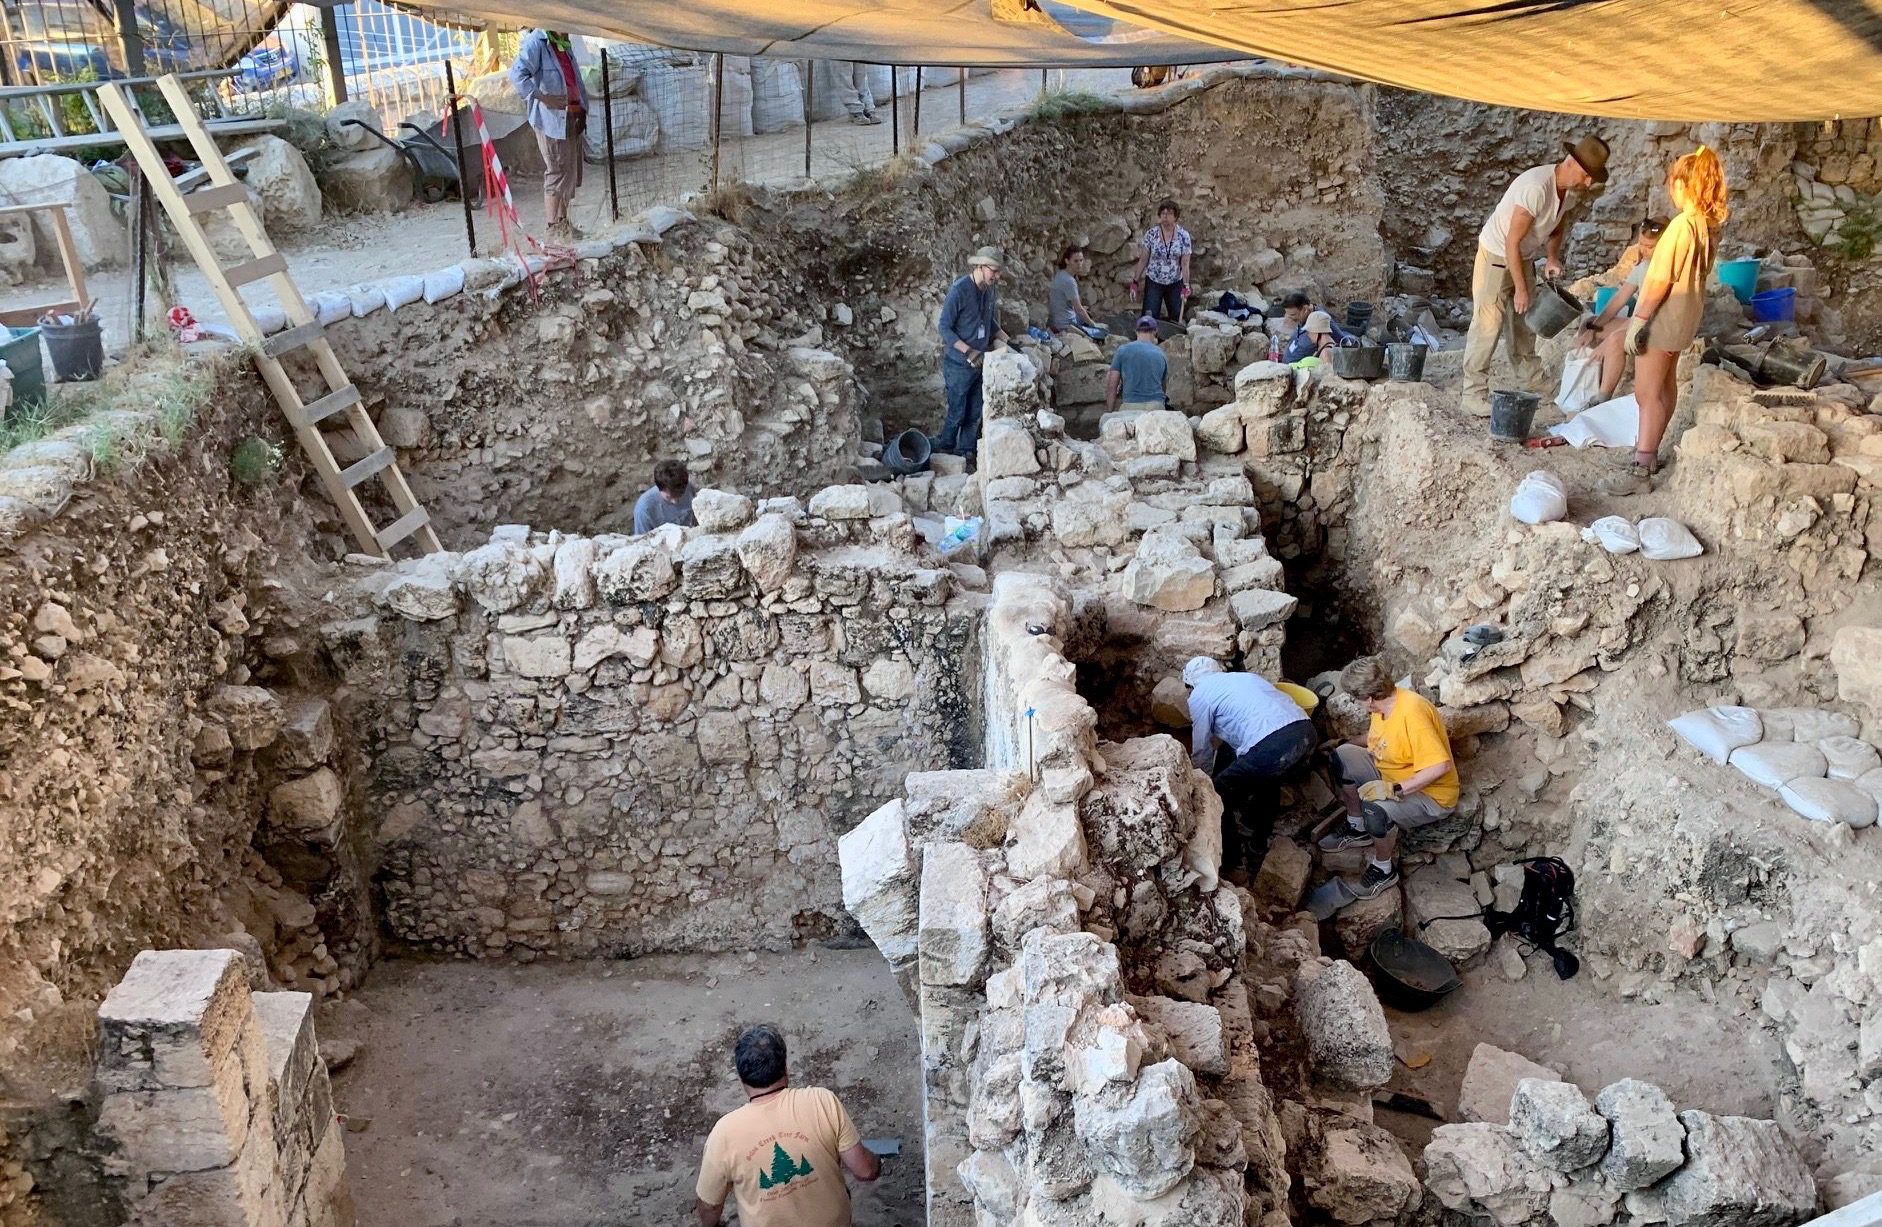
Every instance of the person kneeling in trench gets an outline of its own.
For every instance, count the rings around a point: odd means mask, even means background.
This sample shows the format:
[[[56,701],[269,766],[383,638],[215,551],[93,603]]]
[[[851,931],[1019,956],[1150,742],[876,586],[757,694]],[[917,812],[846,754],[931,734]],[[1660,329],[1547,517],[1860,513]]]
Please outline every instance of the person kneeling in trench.
[[[1347,818],[1346,827],[1319,840],[1321,851],[1334,852],[1363,846],[1368,849],[1368,863],[1357,883],[1347,882],[1357,899],[1370,899],[1397,885],[1396,859],[1400,829],[1417,829],[1451,814],[1461,791],[1448,736],[1436,707],[1414,691],[1397,686],[1381,659],[1367,656],[1349,664],[1341,673],[1340,689],[1362,702],[1371,715],[1365,746],[1345,742],[1332,747],[1333,762],[1341,783]]]
[[[1215,659],[1198,655],[1185,665],[1182,678],[1191,691],[1188,704],[1192,728],[1192,763],[1209,774],[1222,801],[1223,870],[1252,866],[1265,848],[1277,807],[1277,782],[1309,757],[1320,739],[1309,717],[1293,699],[1259,676],[1244,672],[1227,672]],[[1231,762],[1215,771],[1219,743],[1234,755]]]

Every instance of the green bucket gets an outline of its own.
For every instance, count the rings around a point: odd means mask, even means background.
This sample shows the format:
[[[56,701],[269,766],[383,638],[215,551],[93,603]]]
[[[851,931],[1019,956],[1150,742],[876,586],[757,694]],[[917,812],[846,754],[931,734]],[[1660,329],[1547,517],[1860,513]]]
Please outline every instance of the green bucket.
[[[45,400],[46,388],[38,328],[17,329],[6,326],[6,339],[0,342],[0,360],[5,362],[11,374],[11,400],[5,412],[6,420],[12,420],[18,413]]]

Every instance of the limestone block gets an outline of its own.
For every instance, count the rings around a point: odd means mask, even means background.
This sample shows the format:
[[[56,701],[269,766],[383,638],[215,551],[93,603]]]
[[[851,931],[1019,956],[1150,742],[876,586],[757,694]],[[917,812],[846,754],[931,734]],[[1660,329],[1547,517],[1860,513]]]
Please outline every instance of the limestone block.
[[[250,1130],[240,1154],[233,1164],[215,1169],[184,1172],[170,1176],[150,1190],[136,1207],[134,1222],[195,1227],[249,1227],[253,1224],[271,1224],[283,1221],[284,1209],[280,1203],[276,1150],[272,1136],[261,1130]]]
[[[437,621],[454,617],[459,611],[459,601],[451,573],[452,556],[442,554],[428,554],[420,558],[395,563],[396,574],[383,590],[381,598],[389,608],[403,617],[415,621]]]
[[[976,1150],[974,1154],[956,1167],[956,1175],[975,1201],[980,1211],[992,1217],[993,1221],[1005,1223],[1017,1220],[1023,1194],[1020,1181],[1009,1162],[999,1153],[989,1150]]]
[[[1544,1222],[1552,1186],[1549,1172],[1529,1158],[1505,1128],[1485,1123],[1438,1125],[1424,1151],[1425,1186],[1447,1209],[1490,1219],[1499,1227],[1523,1227]]]
[[[1089,851],[1077,805],[1053,803],[1041,792],[1023,808],[1019,820],[1014,823],[1006,853],[1008,873],[1023,881],[1042,876],[1073,878],[1080,876],[1089,868]]]
[[[743,764],[750,760],[751,752],[747,728],[747,717],[738,712],[717,711],[704,714],[699,718],[697,734],[701,758],[708,763],[723,765]]]
[[[1364,1091],[1385,1085],[1394,1071],[1393,1049],[1383,1012],[1369,982],[1353,964],[1340,960],[1324,965],[1304,963],[1297,973],[1295,989],[1295,1015],[1308,1051],[1313,1076],[1335,1086]]]
[[[1192,370],[1199,376],[1219,375],[1228,371],[1241,341],[1240,329],[1227,330],[1195,327],[1189,333],[1190,355]]]
[[[930,843],[923,853],[919,903],[919,965],[922,984],[973,987],[984,977],[989,951],[989,912],[986,877],[973,850],[961,843]]]
[[[1216,582],[1214,565],[1201,555],[1194,543],[1174,531],[1154,530],[1145,534],[1138,551],[1122,574],[1124,593],[1135,603],[1170,612],[1179,612],[1200,609],[1214,596]]]
[[[1220,1010],[1211,1005],[1162,997],[1130,997],[1129,1001],[1146,1023],[1162,1033],[1167,1043],[1170,1056],[1180,1061],[1195,1073],[1215,1077],[1225,1076],[1229,1071],[1228,1041]]]
[[[1757,421],[1744,424],[1738,431],[1749,451],[1779,463],[1794,462],[1812,464],[1827,464],[1832,457],[1827,436],[1814,426],[1799,422],[1777,421]]]
[[[751,522],[753,515],[753,503],[749,496],[708,487],[696,490],[693,502],[694,521],[701,530],[713,533],[731,532],[742,528]]]
[[[1094,1001],[1104,1004],[1120,1001],[1121,979],[1117,948],[1084,931],[1064,935],[1038,930],[1025,934],[1021,944],[1020,968],[1023,1000],[1028,1004],[1076,1007]]]
[[[1230,599],[1231,610],[1239,626],[1246,631],[1256,631],[1285,623],[1299,605],[1298,598],[1283,592],[1251,588],[1234,592]]]
[[[870,697],[891,702],[902,702],[914,695],[916,683],[915,670],[907,661],[884,656],[871,663],[864,671],[861,678],[863,689]]]
[[[1201,1128],[1199,1100],[1191,1070],[1172,1059],[1143,1068],[1134,1084],[1113,1084],[1094,1094],[1079,1094],[1073,1098],[1076,1135],[1085,1143],[1093,1167],[1111,1178],[1129,1197],[1150,1201],[1174,1190],[1195,1164],[1195,1145]]]
[[[810,693],[820,703],[854,704],[862,698],[855,669],[834,662],[826,661],[812,661],[810,668]]]
[[[71,205],[66,211],[73,242],[82,265],[88,270],[123,261],[127,254],[125,225],[112,214],[110,195],[101,182],[77,159],[49,154],[10,158],[0,163],[0,190],[8,203],[31,204],[62,202]],[[58,251],[54,223],[49,215],[34,215],[32,220],[36,249],[41,254]]]
[[[1411,924],[1420,927],[1421,938],[1458,967],[1469,966],[1487,954],[1491,944],[1490,934],[1482,920],[1474,917],[1481,909],[1469,885],[1450,876],[1441,866],[1433,865],[1411,875],[1407,882]]]
[[[1691,1110],[1679,1113],[1686,1132],[1686,1162],[1661,1184],[1669,1227],[1788,1227],[1814,1216],[1817,1202],[1816,1184],[1807,1166],[1774,1121],[1722,1116]]]
[[[1036,929],[1061,934],[1076,932],[1081,928],[1081,906],[1079,892],[1084,889],[1086,904],[1090,899],[1090,891],[1060,878],[1040,877],[1023,885],[1006,896],[995,909],[992,918],[992,932],[1001,949],[1016,954],[1024,935]]]
[[[271,821],[284,832],[307,836],[330,833],[337,828],[344,798],[343,784],[331,769],[322,767],[308,775],[276,785],[269,794],[269,813]]]
[[[596,587],[592,572],[597,556],[597,545],[591,538],[571,538],[558,545],[552,562],[553,584],[551,603],[556,609],[579,610],[590,608],[595,603]]]
[[[1290,913],[1298,907],[1312,869],[1312,855],[1305,847],[1284,836],[1275,836],[1271,842],[1250,889],[1260,906]]]
[[[255,751],[272,744],[279,735],[286,721],[286,713],[279,699],[273,692],[261,686],[220,686],[207,703],[208,712],[224,726],[234,747],[244,751]]]
[[[1111,491],[1088,482],[1074,488],[1070,493],[1052,500],[1050,510],[1053,537],[1062,545],[1069,547],[1120,546],[1128,539],[1127,508],[1134,507],[1128,491]]]
[[[269,1082],[273,1089],[274,1115],[273,1123],[278,1141],[294,1126],[294,1117],[317,1073],[324,1078],[314,1026],[312,994],[301,992],[260,992],[252,994],[252,1006],[266,1056]]]
[[[1174,457],[1180,461],[1195,461],[1197,455],[1195,438],[1188,417],[1182,413],[1170,410],[1152,410],[1138,415],[1134,425],[1138,449],[1142,455]]]
[[[1019,1092],[1022,1075],[1021,1053],[1013,1050],[988,1061],[972,1085],[968,1109],[968,1134],[973,1145],[984,1150],[997,1150],[1012,1142],[1022,1128]]]
[[[259,1057],[260,1035],[254,1031],[246,968],[237,950],[141,951],[99,1007],[98,1082],[109,1091],[212,1087],[232,1079],[239,1085],[244,1078],[242,1047],[252,1040]]]
[[[1466,1121],[1508,1124],[1512,1099],[1518,1083],[1524,1079],[1558,1080],[1557,1072],[1517,1054],[1480,1042],[1473,1050],[1458,1095],[1458,1115]]]
[[[1211,410],[1199,419],[1195,428],[1195,439],[1203,450],[1224,454],[1237,454],[1244,448],[1244,431],[1241,408],[1237,405],[1229,404]]]
[[[1018,477],[1033,474],[1040,470],[1031,433],[1018,423],[1007,419],[989,422],[979,444],[978,471],[983,481],[1007,477]]]
[[[526,546],[510,541],[495,541],[457,557],[453,578],[457,585],[484,609],[496,613],[505,613],[523,603],[540,585],[546,572],[543,564]]]
[[[1764,663],[1775,663],[1797,656],[1805,647],[1806,631],[1802,620],[1790,614],[1741,611],[1737,620],[1736,653]]]
[[[1608,1142],[1608,1121],[1594,1110],[1579,1088],[1562,1081],[1525,1078],[1518,1082],[1510,1107],[1510,1130],[1526,1153],[1543,1166],[1565,1172],[1579,1171],[1600,1159],[1606,1150]]]
[[[1108,366],[1104,361],[1094,362],[1074,362],[1061,368],[1054,380],[1054,403],[1062,409],[1101,404],[1105,401]]]
[[[1308,1201],[1337,1223],[1353,1224],[1396,1219],[1400,1212],[1416,1204],[1423,1190],[1402,1148],[1390,1133],[1371,1123],[1343,1120],[1330,1124],[1319,1147],[1311,1156],[1302,1174]]]
[[[293,770],[307,770],[327,762],[333,749],[334,731],[330,704],[326,699],[316,696],[302,696],[285,705],[283,726],[274,748],[273,760],[276,766]]]
[[[1283,363],[1262,361],[1243,368],[1235,377],[1236,404],[1245,423],[1280,415],[1292,402],[1293,371]]]
[[[562,678],[570,672],[572,648],[568,638],[560,635],[541,635],[537,636],[505,636],[501,642],[503,660],[510,670],[521,676],[537,678]]]
[[[1152,718],[1159,724],[1171,728],[1189,728],[1191,721],[1188,706],[1189,690],[1180,677],[1166,677],[1158,681],[1152,692],[1151,703]]]
[[[795,531],[790,518],[778,513],[768,513],[760,517],[740,534],[737,540],[737,551],[740,562],[761,591],[768,594],[781,590],[794,570],[797,548]]]
[[[1009,348],[988,353],[983,361],[983,397],[987,419],[1030,416],[1040,407],[1038,386],[1039,368],[1021,351]]]
[[[260,194],[264,226],[271,233],[286,233],[310,228],[320,221],[322,206],[320,186],[302,154],[294,145],[276,136],[263,134],[243,141],[240,147],[257,150],[244,169],[244,182]]]
[[[658,650],[658,633],[650,627],[641,626],[626,634],[612,624],[605,623],[590,628],[574,645],[571,666],[574,673],[589,673],[602,662],[617,657],[627,658],[639,668],[651,664]]]
[[[869,486],[860,484],[851,484],[826,487],[816,492],[809,500],[808,515],[833,521],[869,519],[872,514]]]
[[[1882,627],[1854,625],[1840,628],[1833,639],[1830,660],[1837,677],[1839,697],[1845,701],[1862,705],[1875,717],[1882,718]]]
[[[384,213],[399,210],[413,201],[415,183],[409,165],[398,152],[388,147],[376,144],[336,158],[327,164],[319,177],[323,192],[336,208],[344,211]]]
[[[655,540],[641,539],[614,550],[595,565],[595,578],[598,591],[603,600],[617,607],[666,597],[673,591],[677,578],[671,555],[665,547]]]
[[[1135,1080],[1145,1056],[1156,1048],[1156,1043],[1140,1020],[1128,1017],[1116,1006],[1109,1006],[1095,1012],[1096,1026],[1078,1042],[1070,1046],[1064,1053],[1067,1087],[1076,1093],[1096,1093],[1112,1083],[1129,1083]]]
[[[1615,1189],[1625,1191],[1648,1188],[1683,1163],[1685,1131],[1669,1098],[1656,1086],[1630,1077],[1607,1086],[1595,1098],[1594,1107],[1610,1124],[1610,1145],[1600,1164],[1601,1175]]]

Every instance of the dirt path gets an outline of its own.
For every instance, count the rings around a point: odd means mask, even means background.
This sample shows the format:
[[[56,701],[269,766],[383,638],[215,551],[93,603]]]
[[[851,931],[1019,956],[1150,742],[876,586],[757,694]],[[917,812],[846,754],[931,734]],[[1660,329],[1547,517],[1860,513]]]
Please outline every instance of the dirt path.
[[[359,1056],[334,1078],[337,1110],[371,1125],[346,1136],[349,1172],[361,1227],[560,1227],[688,1221],[700,1147],[716,1117],[743,1102],[730,1066],[732,1040],[744,1024],[774,1020],[787,1034],[794,1080],[836,1089],[864,1135],[900,1138],[904,1155],[886,1164],[882,1179],[854,1194],[857,1227],[912,1227],[922,1221],[919,1061],[916,1025],[885,963],[874,949],[818,949],[776,955],[666,956],[619,962],[513,964],[391,960],[378,965],[356,1001],[323,1018],[321,1036],[353,1034],[365,1041]]]

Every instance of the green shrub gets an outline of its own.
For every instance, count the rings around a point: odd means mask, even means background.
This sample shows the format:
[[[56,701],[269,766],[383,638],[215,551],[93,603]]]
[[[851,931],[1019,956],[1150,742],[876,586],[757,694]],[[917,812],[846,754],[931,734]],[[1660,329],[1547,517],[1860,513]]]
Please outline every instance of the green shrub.
[[[238,482],[247,485],[257,485],[271,480],[280,469],[283,462],[283,452],[279,446],[259,436],[251,435],[243,439],[231,452],[229,466],[231,477]]]

